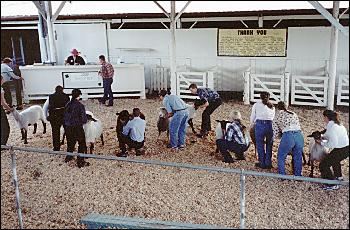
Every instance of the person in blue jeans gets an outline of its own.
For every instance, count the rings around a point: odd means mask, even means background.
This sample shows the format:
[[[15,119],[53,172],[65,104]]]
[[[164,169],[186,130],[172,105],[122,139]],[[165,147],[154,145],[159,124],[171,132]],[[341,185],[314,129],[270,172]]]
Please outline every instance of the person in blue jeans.
[[[105,103],[108,98],[108,105],[106,106],[113,106],[113,94],[111,86],[113,82],[114,70],[113,66],[109,63],[106,62],[104,54],[99,56],[99,61],[101,65],[101,69],[99,70],[98,74],[102,77],[103,81],[104,94],[103,98],[99,100],[101,102],[99,103],[105,104]]]
[[[166,90],[161,90],[159,96],[162,101],[164,106],[167,111],[167,117],[172,117],[169,124],[170,142],[167,146],[167,148],[176,149],[183,149],[185,146],[186,131],[187,127],[187,122],[189,118],[189,113],[187,109],[186,103],[180,98],[176,95],[168,95]]]
[[[296,176],[302,176],[302,156],[304,144],[304,138],[302,133],[301,128],[297,114],[288,110],[284,102],[280,101],[277,105],[277,109],[279,112],[275,117],[273,121],[273,129],[274,139],[282,134],[277,156],[278,162],[278,173],[285,175],[285,160],[288,154],[292,151],[293,165],[293,174]]]
[[[273,136],[272,122],[274,118],[275,114],[275,109],[271,102],[269,101],[270,95],[268,92],[260,92],[260,99],[253,105],[250,120],[252,126],[255,127],[255,136],[259,162],[254,165],[259,168],[268,169],[272,169],[272,159],[271,161],[272,156]]]

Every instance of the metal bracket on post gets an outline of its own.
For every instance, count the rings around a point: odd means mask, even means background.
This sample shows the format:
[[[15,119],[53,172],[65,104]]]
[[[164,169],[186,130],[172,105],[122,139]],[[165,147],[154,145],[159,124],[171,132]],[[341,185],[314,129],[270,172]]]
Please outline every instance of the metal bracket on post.
[[[240,178],[240,229],[245,229],[245,178],[244,169],[241,169]]]
[[[20,196],[18,182],[16,167],[16,156],[12,145],[10,149],[11,157],[11,163],[13,175],[13,181],[15,188],[16,206],[18,216],[19,226],[20,229],[23,229],[22,214],[20,204]]]

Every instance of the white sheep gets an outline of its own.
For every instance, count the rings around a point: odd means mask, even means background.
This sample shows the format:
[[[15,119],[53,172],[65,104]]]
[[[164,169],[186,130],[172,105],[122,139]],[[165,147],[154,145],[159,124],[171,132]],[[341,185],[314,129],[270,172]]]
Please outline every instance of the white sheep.
[[[43,129],[43,134],[47,133],[46,132],[46,123],[47,121],[45,117],[43,109],[38,105],[34,105],[19,113],[16,109],[12,110],[12,114],[17,123],[17,124],[21,131],[22,136],[22,140],[24,140],[24,144],[28,144],[27,140],[27,136],[28,126],[32,125],[34,126],[34,130],[33,134],[35,134],[37,129],[37,123],[40,119],[41,120],[44,130]]]
[[[84,130],[85,134],[86,144],[88,145],[90,142],[90,154],[92,154],[94,148],[94,144],[96,141],[96,139],[100,137],[102,142],[102,145],[104,145],[103,135],[102,130],[103,130],[102,123],[100,120],[95,118],[92,112],[88,111],[86,111],[86,114],[88,119],[87,123],[83,125]]]
[[[189,112],[189,115],[188,124],[191,128],[193,133],[196,133],[195,128],[194,130],[193,119],[194,118],[196,114],[196,110],[195,105],[187,104],[186,104],[188,112]]]
[[[321,137],[321,133],[317,131],[315,132],[314,132],[310,135],[307,137],[314,137],[310,140],[309,147],[309,160],[308,165],[311,165],[311,171],[309,176],[312,177],[313,177],[314,165],[314,161],[322,162],[320,161],[329,153],[329,149],[321,145],[315,141],[315,137],[316,139],[320,139]]]

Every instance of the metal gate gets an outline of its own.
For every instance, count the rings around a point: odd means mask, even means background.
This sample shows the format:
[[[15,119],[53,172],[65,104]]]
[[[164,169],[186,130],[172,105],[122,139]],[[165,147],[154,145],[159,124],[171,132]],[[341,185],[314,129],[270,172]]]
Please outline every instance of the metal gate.
[[[323,107],[327,106],[327,102],[328,82],[329,77],[323,76],[296,76],[292,76],[291,99],[291,104],[304,105],[319,106]]]
[[[214,85],[213,78],[213,72],[178,72],[176,73],[177,81],[177,94],[180,98],[197,99],[198,99],[198,96],[191,95],[191,93],[188,89],[190,85],[190,84],[194,83],[199,87],[205,87],[213,89]]]
[[[259,74],[250,74],[250,94],[249,92],[251,102],[255,102],[259,100],[260,98],[260,92],[266,91],[270,93],[270,99],[271,103],[277,104],[279,101],[283,101],[285,97],[285,75],[281,74],[281,75]]]
[[[338,89],[337,98],[337,105],[342,105],[349,106],[349,75],[339,75]]]

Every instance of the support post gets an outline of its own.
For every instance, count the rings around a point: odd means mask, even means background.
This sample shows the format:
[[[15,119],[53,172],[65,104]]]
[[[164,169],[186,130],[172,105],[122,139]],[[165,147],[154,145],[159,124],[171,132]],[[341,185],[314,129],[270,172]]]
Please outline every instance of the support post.
[[[47,61],[48,59],[47,49],[45,37],[43,30],[44,26],[43,22],[43,18],[40,13],[38,16],[39,19],[38,26],[39,44],[40,46],[41,62],[43,63]]]
[[[176,28],[175,13],[175,1],[171,1],[171,5],[170,24],[171,39],[170,44],[170,62],[171,82],[171,94],[176,95],[177,95],[177,87],[176,68],[176,47],[175,32]]]
[[[250,71],[248,70],[244,72],[244,91],[243,100],[245,105],[249,105],[250,103],[250,93],[249,95],[250,87],[250,81],[249,77],[250,75]]]
[[[333,111],[334,107],[334,102],[336,78],[337,63],[338,43],[338,30],[333,24],[331,32],[330,53],[329,68],[328,97],[328,103],[327,108]],[[333,1],[333,16],[338,22],[339,20],[338,18],[339,14],[339,1]]]
[[[45,1],[45,6],[47,18],[46,20],[48,31],[49,46],[50,54],[50,62],[55,63],[56,63],[56,53],[54,37],[53,27],[53,23],[51,19],[51,9],[50,11],[51,5],[51,1]]]
[[[15,153],[13,149],[13,147],[12,145],[10,150],[11,156],[11,163],[13,175],[13,181],[15,188],[16,206],[18,216],[19,226],[20,229],[23,229],[22,214],[20,204],[20,196],[18,182],[16,167],[16,157]]]
[[[245,178],[244,169],[241,170],[240,179],[240,229],[245,229]]]

